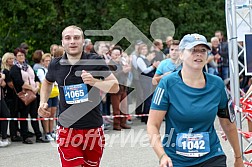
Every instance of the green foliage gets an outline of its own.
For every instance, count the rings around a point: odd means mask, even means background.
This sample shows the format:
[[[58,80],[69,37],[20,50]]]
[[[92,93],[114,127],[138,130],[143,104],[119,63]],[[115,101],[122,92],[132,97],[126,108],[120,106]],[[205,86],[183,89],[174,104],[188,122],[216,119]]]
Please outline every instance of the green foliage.
[[[29,55],[37,49],[41,49],[48,53],[50,45],[54,43],[60,44],[61,36],[61,32],[67,25],[77,25],[86,30],[104,30],[108,29],[116,23],[120,18],[127,18],[143,32],[148,38],[152,40],[150,33],[150,26],[153,21],[160,17],[165,17],[171,20],[174,24],[176,29],[175,38],[180,39],[184,34],[197,32],[203,34],[209,39],[213,36],[216,30],[225,30],[225,5],[223,0],[210,1],[204,0],[181,0],[177,1],[171,0],[148,0],[144,1],[140,0],[84,0],[55,0],[51,1],[45,0],[14,0],[10,1],[0,0],[1,7],[0,12],[0,56],[8,51],[12,51],[24,41],[30,46]],[[89,37],[93,40],[99,40],[110,39],[109,37]],[[127,41],[119,43],[127,46]]]

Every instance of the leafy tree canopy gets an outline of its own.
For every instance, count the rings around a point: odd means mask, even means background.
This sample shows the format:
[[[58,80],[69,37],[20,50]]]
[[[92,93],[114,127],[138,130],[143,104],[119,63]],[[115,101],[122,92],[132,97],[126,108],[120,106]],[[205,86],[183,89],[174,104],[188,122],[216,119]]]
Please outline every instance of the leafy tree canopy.
[[[85,0],[55,0],[51,1],[47,0],[34,0],[30,1],[24,0],[11,0],[13,1],[0,0],[1,4],[0,15],[0,53],[1,57],[7,51],[11,52],[23,42],[25,42],[30,46],[29,55],[37,49],[41,49],[45,52],[49,52],[50,45],[54,43],[61,44],[61,32],[67,25],[77,25],[86,30],[107,30],[117,22],[120,18],[127,18],[143,32],[148,38],[152,40],[150,33],[150,26],[153,21],[158,18],[163,17],[170,19],[175,24],[175,39],[180,39],[184,34],[197,32],[204,35],[209,39],[214,35],[215,30],[221,30],[225,31],[225,5],[223,0],[210,1],[206,0],[181,0],[177,1],[171,0],[148,0],[144,1],[140,0],[91,0],[93,1]],[[93,40],[103,40],[108,39],[105,37],[89,37]]]

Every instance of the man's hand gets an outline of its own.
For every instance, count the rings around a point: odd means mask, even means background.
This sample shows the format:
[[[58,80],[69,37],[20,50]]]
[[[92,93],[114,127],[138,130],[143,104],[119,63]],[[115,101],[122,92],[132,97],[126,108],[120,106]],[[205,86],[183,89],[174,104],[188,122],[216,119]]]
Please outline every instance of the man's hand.
[[[91,85],[92,87],[95,83],[95,78],[89,73],[84,70],[82,70],[82,72],[81,77],[84,83],[87,84]]]
[[[48,118],[51,114],[48,110],[48,104],[46,103],[41,103],[38,109],[38,112],[39,116],[46,118]]]

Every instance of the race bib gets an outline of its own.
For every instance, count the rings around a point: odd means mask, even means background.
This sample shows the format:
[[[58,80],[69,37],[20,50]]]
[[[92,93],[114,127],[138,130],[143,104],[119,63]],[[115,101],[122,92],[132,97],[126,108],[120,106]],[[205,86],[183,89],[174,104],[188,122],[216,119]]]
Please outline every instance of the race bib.
[[[77,84],[75,85],[64,86],[63,88],[64,90],[65,99],[67,104],[76,104],[88,101],[88,92],[87,85],[85,84]]]
[[[205,155],[209,153],[210,151],[209,133],[207,132],[201,132],[199,133],[179,133],[177,134],[176,143],[176,154],[177,154],[188,157],[200,157]]]

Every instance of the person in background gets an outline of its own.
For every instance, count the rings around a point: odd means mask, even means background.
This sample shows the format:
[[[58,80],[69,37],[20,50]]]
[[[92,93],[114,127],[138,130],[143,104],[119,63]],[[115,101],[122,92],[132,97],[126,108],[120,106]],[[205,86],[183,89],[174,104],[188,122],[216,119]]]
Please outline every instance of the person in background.
[[[50,96],[47,103],[48,103],[48,111],[52,114],[48,117],[50,118],[54,118],[57,109],[58,103],[58,98],[59,92],[57,83],[54,83],[53,88],[51,92]],[[44,53],[42,57],[42,62],[43,66],[42,68],[37,70],[37,75],[40,81],[41,84],[45,78],[46,74],[48,70],[48,67],[52,59],[52,57],[50,53]],[[52,141],[56,138],[56,134],[55,134],[53,129],[54,127],[54,120],[43,120],[42,122],[45,135],[45,139]]]
[[[151,143],[159,159],[159,163],[160,167],[191,166],[200,167],[204,166],[219,167],[226,167],[226,157],[223,151],[214,126],[216,115],[219,117],[220,124],[227,137],[234,152],[234,167],[244,167],[239,144],[237,128],[233,118],[228,113],[228,103],[232,100],[228,97],[224,83],[220,77],[203,72],[203,69],[206,63],[208,51],[211,49],[203,35],[197,34],[187,34],[182,39],[179,46],[180,52],[180,58],[183,63],[182,69],[162,78],[157,87],[153,96],[147,128]],[[160,127],[165,117],[165,135],[162,145],[160,134]]]
[[[4,92],[3,89],[6,85],[6,84],[5,80],[4,82],[5,76],[1,71],[0,73],[0,117],[3,118],[9,118],[10,116],[10,112],[5,102],[4,96]],[[7,137],[8,122],[9,122],[8,120],[4,120],[2,121],[1,122],[1,127],[0,131],[1,129],[2,139],[0,141],[0,147],[5,147],[11,144],[9,140],[8,141]]]
[[[162,40],[160,39],[155,39],[153,42],[154,47],[153,50],[154,48],[153,52],[155,53],[155,57],[153,58],[152,63],[155,61],[160,61],[160,62],[165,59],[165,56],[163,52],[162,53],[163,45]]]
[[[212,48],[210,53],[208,57],[208,62],[207,67],[208,65],[208,73],[215,75],[216,75],[220,74],[218,72],[218,62],[221,62],[221,57],[219,53],[219,39],[216,37],[212,37],[211,40],[211,44]]]
[[[64,46],[63,48],[60,44],[56,50],[55,49],[54,57],[52,58],[60,57],[64,54],[65,50],[64,52]]]
[[[10,117],[13,118],[18,118],[17,101],[17,96],[14,90],[13,89],[13,83],[10,77],[10,70],[13,65],[14,65],[14,61],[15,57],[13,53],[8,52],[3,55],[2,60],[1,68],[3,72],[4,75],[5,73],[5,79],[6,85],[4,89],[5,89],[5,101],[10,111]],[[9,125],[11,141],[14,142],[22,141],[22,139],[18,134],[18,122],[20,121],[16,121],[12,120],[11,122],[10,120],[10,127]]]
[[[93,45],[91,39],[85,39],[84,50],[85,53],[89,53],[93,52]]]
[[[128,74],[131,69],[130,65],[129,65],[124,61],[122,61],[122,55],[123,49],[119,46],[115,46],[111,51],[111,59],[109,63],[110,70],[111,70],[117,79],[119,83],[119,88],[120,88],[118,92],[113,94],[110,94],[112,107],[113,109],[113,115],[116,116],[120,115],[124,115],[125,117],[114,117],[113,126],[113,130],[117,130],[119,131],[122,129],[130,129],[131,127],[126,124],[127,117],[128,112],[127,93],[127,88],[126,86],[127,82]]]
[[[224,80],[228,78],[229,76],[229,57],[228,48],[228,44],[225,40],[224,35],[222,31],[216,31],[215,33],[215,37],[219,38],[219,42],[220,42],[218,49],[219,47],[219,51],[218,51],[221,57],[222,62],[221,63],[221,69],[219,73],[222,79]]]
[[[18,93],[24,89],[28,89],[32,91],[33,91],[36,95],[39,89],[39,80],[35,74],[34,70],[31,67],[31,66],[26,63],[25,58],[25,53],[24,49],[20,48],[16,48],[14,51],[14,54],[16,58],[14,62],[14,66],[10,69],[10,76],[13,83],[15,92]],[[18,97],[18,109],[20,112],[20,118],[28,118],[28,114],[30,114],[31,118],[33,118],[37,119],[38,115],[37,110],[37,101],[35,100],[28,105],[25,105],[23,101],[21,101]],[[28,136],[28,122],[26,121],[22,121],[20,122],[21,130],[21,134],[23,138],[23,143],[26,144],[33,144],[33,142]],[[46,143],[50,141],[42,139],[42,134],[40,130],[38,121],[31,121],[31,124],[36,136],[36,142],[39,143]]]
[[[167,36],[166,41],[166,47],[163,52],[168,59],[169,57],[170,45],[172,44],[173,38],[172,36]]]
[[[157,69],[154,76],[152,80],[152,84],[155,85],[157,85],[163,76],[165,76],[173,72],[180,70],[182,66],[182,63],[179,58],[179,40],[173,40],[172,44],[170,46],[170,50],[169,52],[170,58],[166,59],[162,61],[161,62],[157,68]]]
[[[33,65],[33,69],[35,72],[36,73],[38,69],[42,68],[43,67],[42,63],[41,59],[42,61],[42,55],[45,53],[41,50],[37,50],[33,53],[32,57],[32,61],[36,64]]]
[[[135,44],[135,49],[131,54],[131,59],[132,65],[131,69],[133,76],[133,83],[134,87],[136,94],[135,92],[136,104],[135,111],[136,115],[138,115],[142,114],[143,110],[143,90],[140,81],[140,74],[137,65],[137,60],[139,56],[138,49],[141,44],[144,44],[143,41],[139,40],[137,40]]]
[[[148,54],[148,48],[146,44],[141,44],[138,49],[139,54],[139,58],[137,60],[137,66],[140,74],[140,83],[142,87],[143,91],[143,97],[144,103],[143,110],[143,114],[148,114],[149,112],[152,96],[153,90],[152,79],[155,73],[155,71],[160,62],[158,61],[157,61],[152,64],[151,63],[151,62],[155,56],[155,53],[153,52]],[[141,121],[147,124],[148,116],[142,116],[141,119]]]
[[[54,56],[55,58],[55,53],[59,46],[56,44],[52,44],[50,47],[50,52],[53,58]]]
[[[101,42],[96,42],[95,45],[95,49],[96,53],[102,57],[105,61],[107,63],[109,62],[111,58],[109,52],[110,52],[109,47],[104,41],[99,41]]]
[[[19,47],[25,50],[26,57],[28,55],[29,49],[29,45],[27,43],[23,42],[24,43],[21,43]]]

